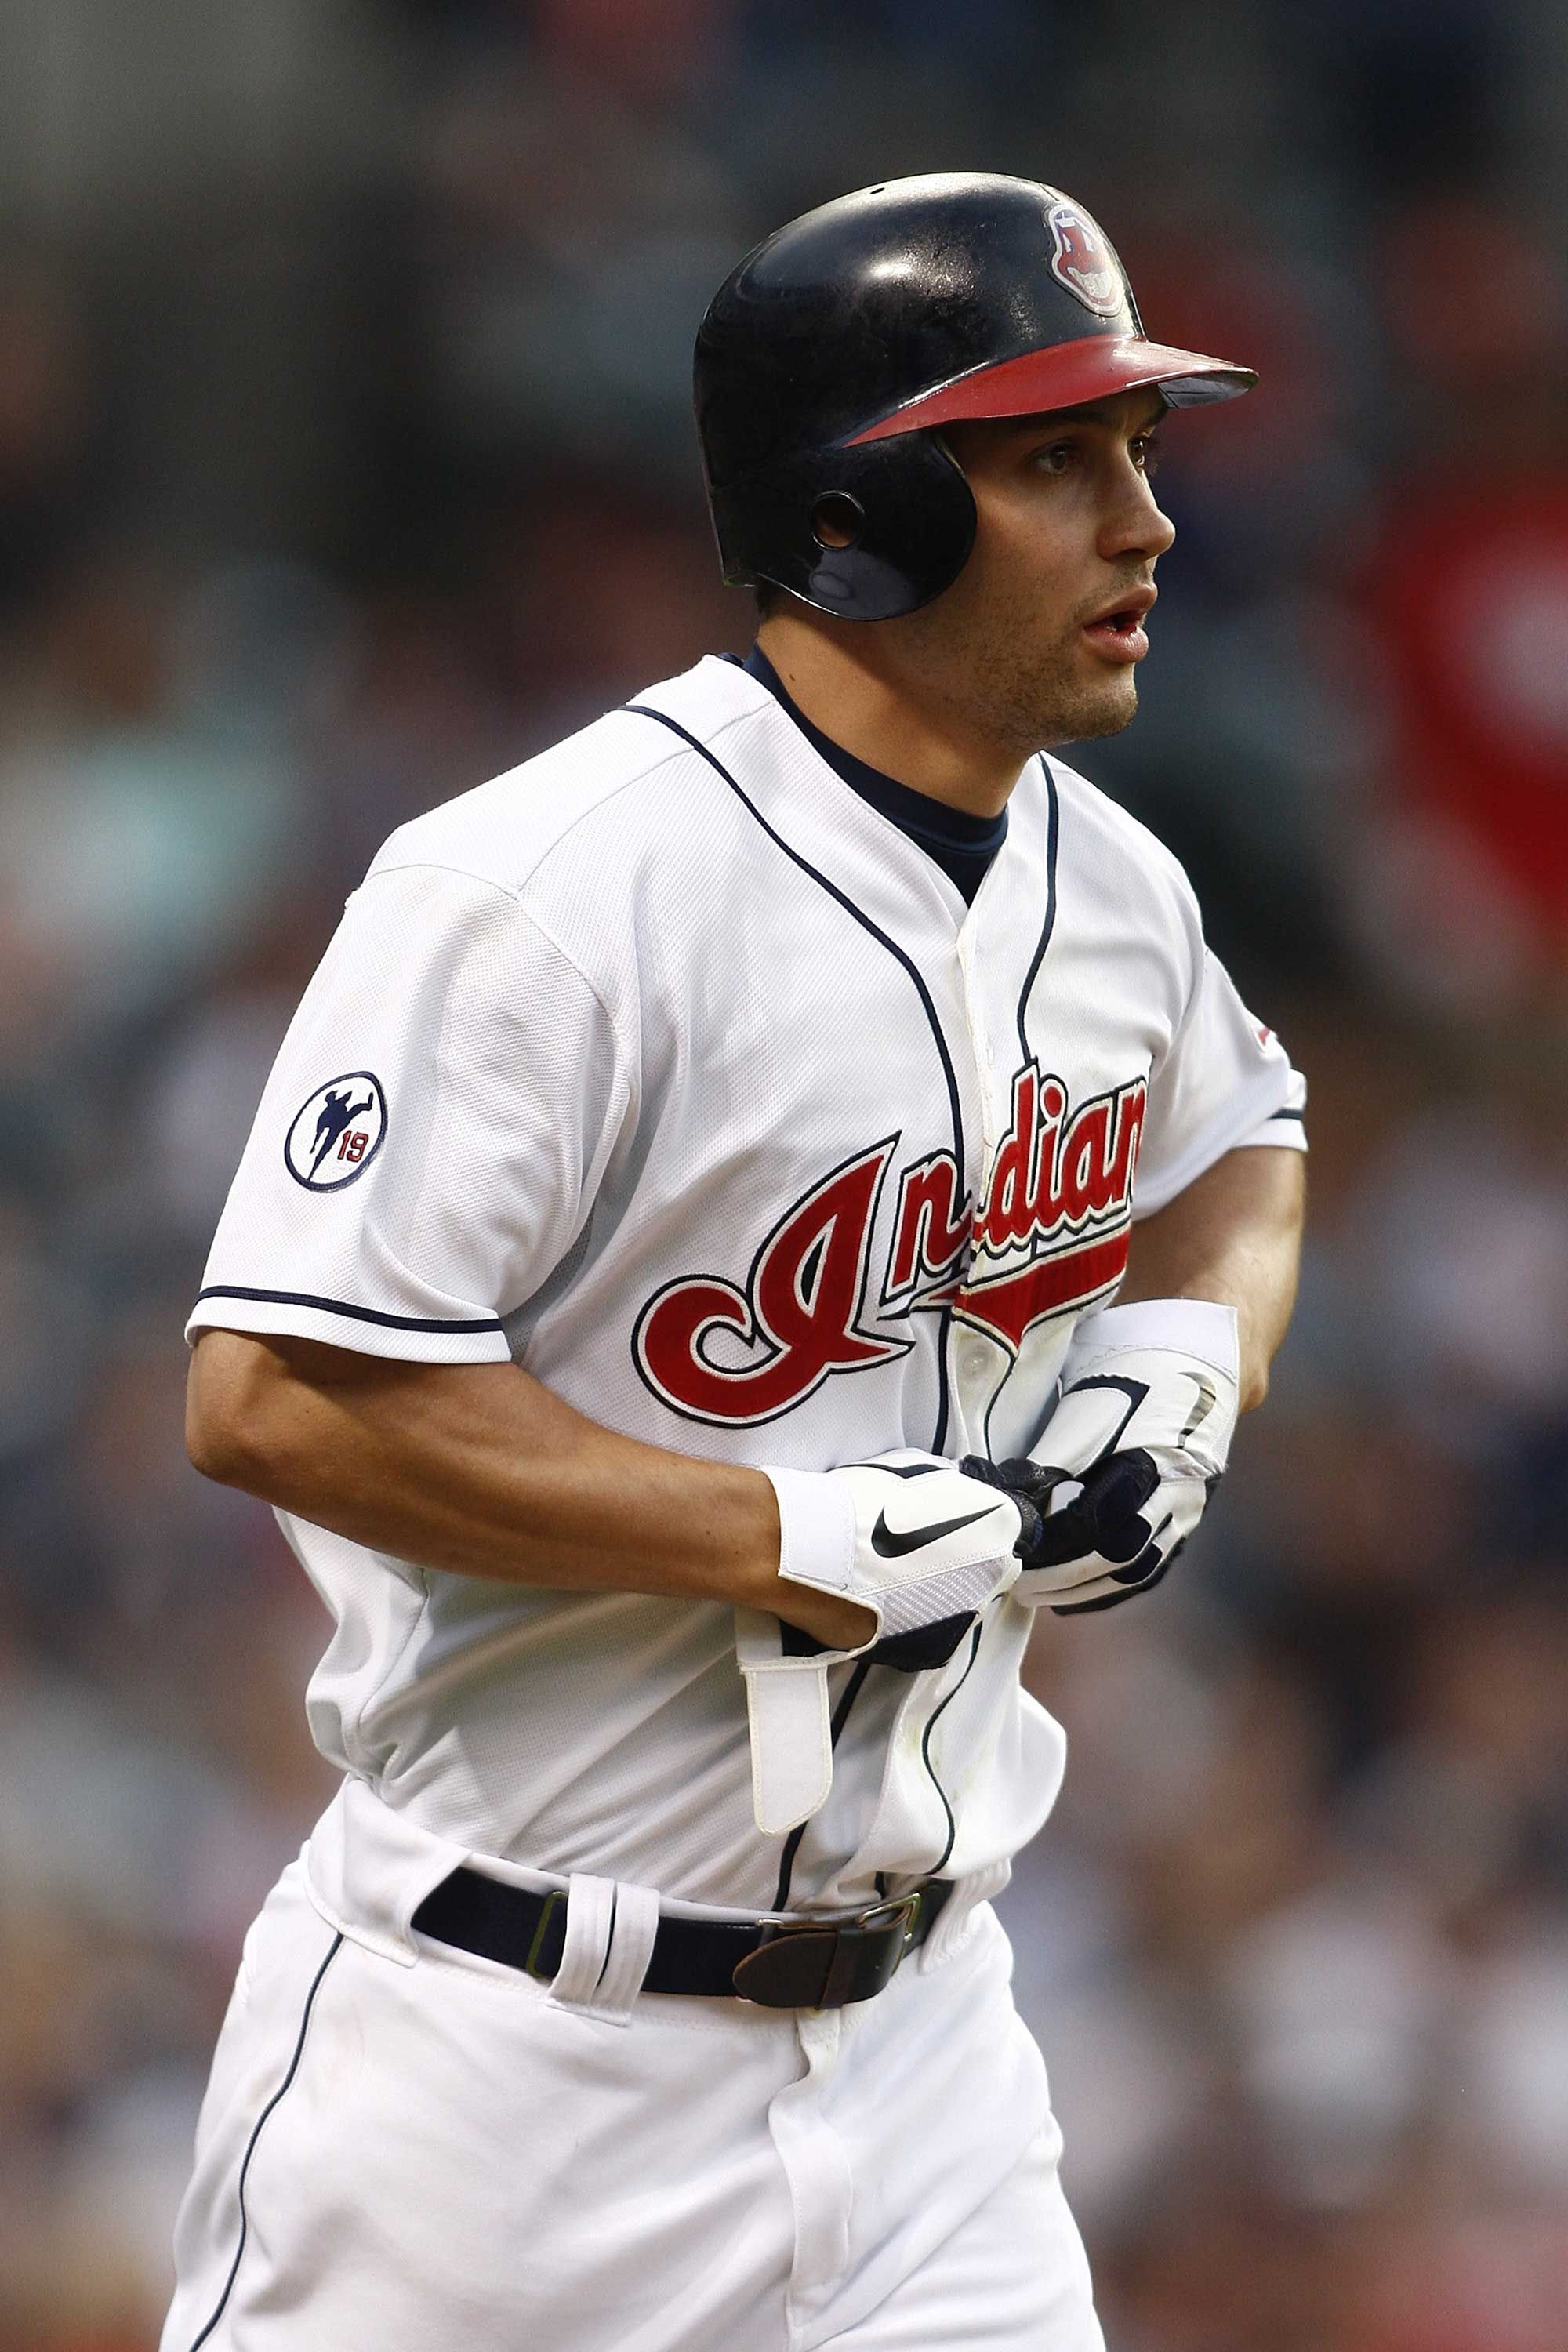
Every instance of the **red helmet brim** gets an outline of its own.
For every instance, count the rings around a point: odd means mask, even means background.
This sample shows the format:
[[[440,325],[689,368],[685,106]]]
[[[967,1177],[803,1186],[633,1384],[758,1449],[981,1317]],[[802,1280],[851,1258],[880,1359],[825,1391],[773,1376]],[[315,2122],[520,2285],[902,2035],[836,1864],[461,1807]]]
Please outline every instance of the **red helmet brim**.
[[[841,446],[853,446],[963,419],[1001,418],[1068,409],[1146,387],[1160,389],[1172,407],[1193,406],[1236,398],[1255,386],[1256,372],[1228,362],[1121,333],[1075,339],[972,371],[908,402],[889,415],[848,436]]]

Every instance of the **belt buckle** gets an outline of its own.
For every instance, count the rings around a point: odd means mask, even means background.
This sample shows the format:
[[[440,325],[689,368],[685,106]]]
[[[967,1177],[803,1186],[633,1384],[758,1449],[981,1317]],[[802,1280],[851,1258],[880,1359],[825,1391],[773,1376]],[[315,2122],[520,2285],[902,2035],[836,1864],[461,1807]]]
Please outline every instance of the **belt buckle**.
[[[877,1967],[871,1985],[858,1997],[869,1998],[886,1989],[912,1946],[926,1899],[924,1885],[901,1897],[875,1906],[857,1916],[849,1925],[871,1936],[889,1928],[894,1931],[884,1962]]]
[[[884,1924],[892,1925],[901,1916],[904,1923],[903,1950],[900,1954],[900,1959],[914,1937],[926,1900],[926,1887],[923,1884],[903,1897],[887,1901],[855,1916],[843,1925],[869,1928]]]
[[[878,1904],[847,1918],[773,1925],[762,1942],[735,1966],[731,1979],[738,1997],[760,2005],[781,2008],[834,2008],[873,1997],[886,1988],[914,1939],[926,1895],[922,1886],[903,1897]],[[855,1967],[865,1955],[861,1939],[889,1929],[895,1931],[868,1981]]]

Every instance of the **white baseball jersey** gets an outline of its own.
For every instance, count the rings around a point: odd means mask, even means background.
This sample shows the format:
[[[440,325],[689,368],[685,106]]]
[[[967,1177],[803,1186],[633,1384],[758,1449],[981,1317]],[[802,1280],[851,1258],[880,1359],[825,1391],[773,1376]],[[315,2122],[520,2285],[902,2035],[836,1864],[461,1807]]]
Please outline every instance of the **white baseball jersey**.
[[[1205,947],[1195,899],[1179,866],[1146,831],[1057,759],[1032,760],[1013,793],[1006,839],[973,901],[895,824],[848,787],[757,678],[711,657],[521,767],[401,828],[355,894],[284,1042],[217,1233],[192,1330],[214,1325],[431,1362],[516,1361],[584,1413],[626,1434],[699,1456],[821,1470],[910,1444],[947,1454],[1020,1453],[1039,1430],[1075,1318],[1115,1291],[1133,1218],[1158,1209],[1233,1147],[1301,1144],[1302,1084]],[[836,1669],[834,1785],[823,1809],[788,1842],[758,1833],[733,1612],[714,1603],[553,1590],[422,1569],[285,1517],[285,1532],[337,1622],[308,1700],[321,1751],[428,1832],[532,1869],[637,1882],[679,1898],[746,1909],[874,1902],[877,1875],[994,1874],[1045,1819],[1061,1776],[1062,1734],[1017,1684],[1032,1611],[998,1602],[946,1668],[910,1677],[884,1667]]]

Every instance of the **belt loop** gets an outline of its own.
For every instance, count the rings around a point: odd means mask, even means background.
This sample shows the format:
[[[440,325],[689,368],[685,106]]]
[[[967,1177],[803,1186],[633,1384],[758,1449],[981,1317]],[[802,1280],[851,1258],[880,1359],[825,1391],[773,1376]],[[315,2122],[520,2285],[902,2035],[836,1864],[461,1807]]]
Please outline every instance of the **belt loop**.
[[[651,1956],[659,1916],[658,1892],[640,1885],[576,1874],[569,1879],[565,1936],[561,1962],[548,1996],[551,2001],[608,2023],[627,2025]]]
[[[919,1958],[922,1973],[942,1967],[967,1939],[977,1923],[976,1916],[981,1906],[1005,1886],[1010,1876],[1010,1864],[1005,1862],[968,1874],[955,1882],[954,1890],[925,1941]]]

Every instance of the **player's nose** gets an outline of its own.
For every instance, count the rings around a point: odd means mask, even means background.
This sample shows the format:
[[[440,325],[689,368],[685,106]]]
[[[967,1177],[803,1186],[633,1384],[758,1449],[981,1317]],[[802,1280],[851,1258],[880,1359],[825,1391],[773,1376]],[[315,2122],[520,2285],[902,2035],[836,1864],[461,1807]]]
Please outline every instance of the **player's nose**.
[[[1174,525],[1160,508],[1148,478],[1130,463],[1117,477],[1114,493],[1109,499],[1101,528],[1099,551],[1109,559],[1136,555],[1151,560],[1165,552],[1174,541]]]

